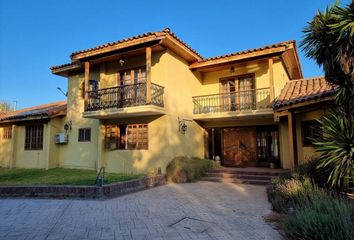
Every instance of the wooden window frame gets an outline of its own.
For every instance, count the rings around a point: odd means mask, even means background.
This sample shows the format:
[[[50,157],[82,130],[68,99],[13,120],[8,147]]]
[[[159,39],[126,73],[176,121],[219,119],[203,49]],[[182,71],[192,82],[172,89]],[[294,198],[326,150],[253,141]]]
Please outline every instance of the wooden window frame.
[[[91,128],[79,128],[78,131],[78,142],[91,142]]]
[[[315,135],[321,134],[320,132],[316,133],[317,130],[322,132],[318,123],[317,120],[308,120],[306,121],[302,121],[301,124],[302,143],[302,146],[305,147],[313,147],[314,145],[313,141],[307,138],[313,138],[318,137]]]
[[[44,125],[42,124],[38,124],[36,125],[30,125],[26,126],[25,131],[25,139],[24,150],[28,151],[31,150],[43,150],[43,141],[44,129]]]
[[[149,137],[148,134],[148,124],[131,124],[127,125],[107,125],[105,128],[105,134],[104,138],[105,144],[105,149],[108,150],[148,150]]]
[[[3,139],[12,139],[12,126],[10,127],[4,127],[3,130]]]

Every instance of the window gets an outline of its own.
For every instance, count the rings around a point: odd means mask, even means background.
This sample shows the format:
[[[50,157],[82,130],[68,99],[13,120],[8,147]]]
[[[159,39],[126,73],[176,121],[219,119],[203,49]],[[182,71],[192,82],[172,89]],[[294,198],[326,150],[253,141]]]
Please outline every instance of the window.
[[[25,150],[42,150],[43,148],[43,124],[39,125],[26,126],[25,139]]]
[[[91,128],[79,128],[78,137],[78,141],[81,142],[90,142],[91,140]]]
[[[128,125],[126,130],[127,134],[126,132],[127,142],[126,140],[127,149],[148,149],[148,136],[147,125],[140,124],[137,124],[133,125]]]
[[[12,137],[12,127],[4,127],[3,130],[3,139],[11,139]]]
[[[316,138],[323,134],[319,124],[316,120],[310,120],[312,121],[308,121],[302,122],[302,132],[303,146],[313,146],[314,140],[314,138]]]
[[[144,149],[148,149],[148,124],[132,124],[130,125],[107,125],[105,129],[105,148],[111,150],[116,149],[139,150]]]

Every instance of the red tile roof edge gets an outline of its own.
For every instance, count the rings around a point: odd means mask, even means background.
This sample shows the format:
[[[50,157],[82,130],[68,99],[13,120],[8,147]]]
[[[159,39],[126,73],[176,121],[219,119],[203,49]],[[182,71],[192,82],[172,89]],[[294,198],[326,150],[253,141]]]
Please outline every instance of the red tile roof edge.
[[[5,115],[0,115],[0,123],[6,121],[13,121],[23,119],[25,119],[29,117],[45,117],[49,118],[59,113],[65,114],[62,112],[66,112],[67,106],[67,102],[65,101],[59,101],[57,102],[49,103],[31,107],[18,110],[14,111],[9,111],[4,114]]]
[[[205,62],[207,61],[219,59],[223,58],[228,57],[250,53],[264,50],[278,47],[287,46],[290,44],[294,43],[295,45],[295,40],[287,40],[289,41],[285,41],[278,43],[262,46],[262,47],[245,50],[232,53],[218,56],[203,59],[200,61],[197,62],[200,63]]]
[[[131,41],[133,40],[142,38],[155,35],[156,36],[162,33],[167,34],[171,36],[183,45],[188,49],[198,56],[198,57],[203,58],[197,51],[192,48],[186,43],[180,39],[177,35],[170,30],[170,28],[166,28],[159,32],[149,32],[141,34],[131,37],[126,38],[116,41],[107,43],[90,48],[73,52],[70,56],[72,57],[78,54],[83,53],[84,53],[100,49],[122,43]]]
[[[313,100],[321,99],[332,96],[336,93],[337,87],[328,83],[324,77],[314,77],[310,78],[292,80],[288,81],[282,90],[278,98],[274,101],[273,105],[273,109],[277,109],[283,107],[289,106],[308,101]]]

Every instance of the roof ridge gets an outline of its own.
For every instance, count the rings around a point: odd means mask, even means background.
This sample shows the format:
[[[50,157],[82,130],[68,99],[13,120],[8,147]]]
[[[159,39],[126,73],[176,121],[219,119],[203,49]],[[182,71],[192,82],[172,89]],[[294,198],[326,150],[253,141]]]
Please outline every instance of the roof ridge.
[[[98,45],[97,46],[81,50],[76,51],[70,54],[71,58],[76,55],[81,53],[85,53],[91,51],[106,47],[125,42],[145,37],[154,35],[156,36],[161,35],[161,33],[170,35],[171,36],[176,40],[182,44],[189,50],[191,51],[199,57],[203,59],[203,58],[197,51],[192,48],[186,43],[179,38],[174,32],[172,32],[170,28],[167,27],[162,30],[163,31],[148,32],[141,34],[140,34],[114,41]]]
[[[220,55],[212,57],[204,58],[200,61],[198,62],[203,62],[207,61],[221,58],[231,56],[237,55],[245,53],[257,51],[269,48],[277,47],[278,46],[291,44],[297,42],[294,40],[286,40],[288,41],[284,41],[276,43],[265,45],[264,45],[260,47],[247,49],[230,53],[228,54]]]
[[[310,77],[306,78],[296,79],[289,80],[289,82],[301,81],[310,80],[321,79],[325,79],[325,77],[323,76],[318,76],[314,77]]]

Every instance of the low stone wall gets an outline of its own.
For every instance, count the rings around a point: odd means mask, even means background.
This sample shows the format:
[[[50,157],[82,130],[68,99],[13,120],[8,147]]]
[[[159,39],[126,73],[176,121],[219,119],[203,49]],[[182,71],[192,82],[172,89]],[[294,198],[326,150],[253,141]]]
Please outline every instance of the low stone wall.
[[[63,185],[37,185],[15,186],[0,186],[0,197],[43,197],[66,198],[95,198],[112,197],[142,190],[153,187],[162,185],[166,183],[166,179],[165,175],[157,175],[128,181],[115,183],[104,185],[102,187],[92,186],[85,186]]]

